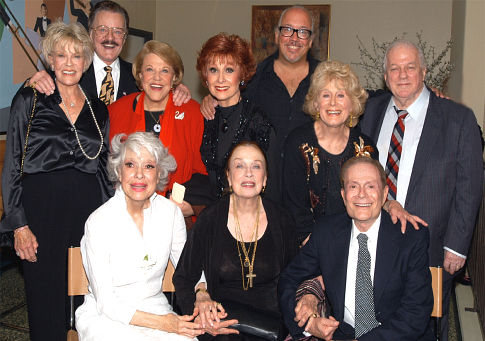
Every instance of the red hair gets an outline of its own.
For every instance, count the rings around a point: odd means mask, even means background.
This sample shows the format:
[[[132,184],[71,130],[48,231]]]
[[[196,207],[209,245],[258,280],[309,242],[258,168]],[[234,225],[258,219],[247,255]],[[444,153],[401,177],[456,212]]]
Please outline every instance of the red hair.
[[[203,45],[198,55],[196,68],[204,85],[206,85],[207,75],[207,65],[215,60],[230,58],[234,63],[240,67],[241,73],[241,80],[244,80],[246,84],[253,76],[256,70],[256,64],[249,43],[244,39],[236,35],[229,35],[225,33],[219,33],[206,41]]]

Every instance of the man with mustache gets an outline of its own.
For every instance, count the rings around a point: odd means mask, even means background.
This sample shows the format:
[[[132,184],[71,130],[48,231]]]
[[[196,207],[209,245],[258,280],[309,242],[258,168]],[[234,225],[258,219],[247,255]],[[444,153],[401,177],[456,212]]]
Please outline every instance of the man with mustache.
[[[100,1],[92,8],[89,17],[89,24],[90,36],[93,43],[95,52],[92,64],[84,74],[80,82],[83,89],[92,95],[98,96],[108,105],[121,97],[138,91],[132,72],[132,64],[119,57],[126,40],[129,24],[129,17],[127,11],[114,1]],[[41,93],[52,94],[55,90],[53,79],[46,71],[39,71],[27,81],[26,85],[35,84],[36,89]],[[188,88],[180,84],[174,92],[174,105],[180,105],[187,102],[191,97]],[[112,79],[112,86],[106,91],[101,91],[108,78]]]

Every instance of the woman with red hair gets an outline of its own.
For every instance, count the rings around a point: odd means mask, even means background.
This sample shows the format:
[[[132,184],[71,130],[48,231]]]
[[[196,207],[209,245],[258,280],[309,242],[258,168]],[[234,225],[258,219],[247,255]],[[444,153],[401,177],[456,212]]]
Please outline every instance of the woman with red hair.
[[[265,115],[249,101],[241,98],[241,91],[256,72],[256,64],[249,43],[237,35],[229,35],[225,33],[219,33],[205,42],[200,50],[197,61],[197,70],[203,83],[218,103],[214,120],[205,120],[203,138],[201,149],[202,160],[206,166],[213,193],[216,197],[220,197],[226,188],[227,184],[224,168],[231,149],[238,143],[245,140],[251,140],[257,142],[269,158],[269,170],[273,178],[278,173],[272,169],[276,164],[273,159],[280,155],[272,150],[271,141],[274,135],[274,130]],[[278,179],[273,179],[266,190],[266,196],[272,199],[279,200],[279,192]]]

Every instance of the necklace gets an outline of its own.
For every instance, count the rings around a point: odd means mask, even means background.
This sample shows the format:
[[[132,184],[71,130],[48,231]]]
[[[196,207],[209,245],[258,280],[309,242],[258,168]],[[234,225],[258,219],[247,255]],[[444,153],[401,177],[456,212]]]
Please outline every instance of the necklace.
[[[156,113],[160,113],[158,116],[158,121],[155,116],[154,116],[152,111],[145,110],[146,113],[147,111],[155,123],[153,126],[153,131],[158,134],[161,130],[161,125],[159,124],[160,120],[160,115],[162,115],[164,111],[162,109],[161,113],[158,111],[156,111]]]
[[[259,223],[260,207],[260,203],[261,199],[259,197],[258,200],[257,211],[253,233],[249,247],[246,249],[245,243],[242,234],[237,213],[235,198],[233,196],[233,213],[236,224],[235,229],[236,238],[236,242],[241,268],[242,282],[243,290],[247,292],[248,288],[253,288],[253,279],[257,276],[254,273],[254,265],[256,252],[258,241],[258,231]],[[251,259],[250,261],[251,243],[254,245]],[[248,274],[245,275],[245,268],[248,268]],[[243,251],[244,259],[244,263],[242,258],[241,250]],[[247,282],[245,279],[246,276]]]
[[[61,95],[59,94],[66,113],[66,115],[74,131],[76,138],[78,144],[84,156],[90,160],[95,160],[100,154],[103,146],[104,140],[103,136],[95,116],[91,105],[80,85],[78,83],[78,86],[85,99],[87,103],[94,121],[95,125],[100,136],[100,146],[96,155],[92,157],[88,155],[87,154],[81,144],[76,127],[75,126],[71,119],[68,109]]]

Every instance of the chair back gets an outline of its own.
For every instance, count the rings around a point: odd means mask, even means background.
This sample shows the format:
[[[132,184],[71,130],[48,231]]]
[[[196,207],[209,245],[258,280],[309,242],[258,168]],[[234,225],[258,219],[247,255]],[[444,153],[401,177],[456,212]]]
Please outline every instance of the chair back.
[[[169,260],[164,276],[162,284],[162,291],[165,292],[175,292],[175,288],[173,284],[172,279],[175,269],[171,261]]]
[[[84,295],[88,294],[88,281],[83,265],[82,261],[82,257],[80,247],[69,247],[68,250],[68,296]]]
[[[432,286],[434,299],[434,303],[433,310],[431,314],[432,317],[436,317],[441,318],[442,316],[442,287],[443,277],[442,271],[443,271],[442,267],[429,267],[432,275]]]

